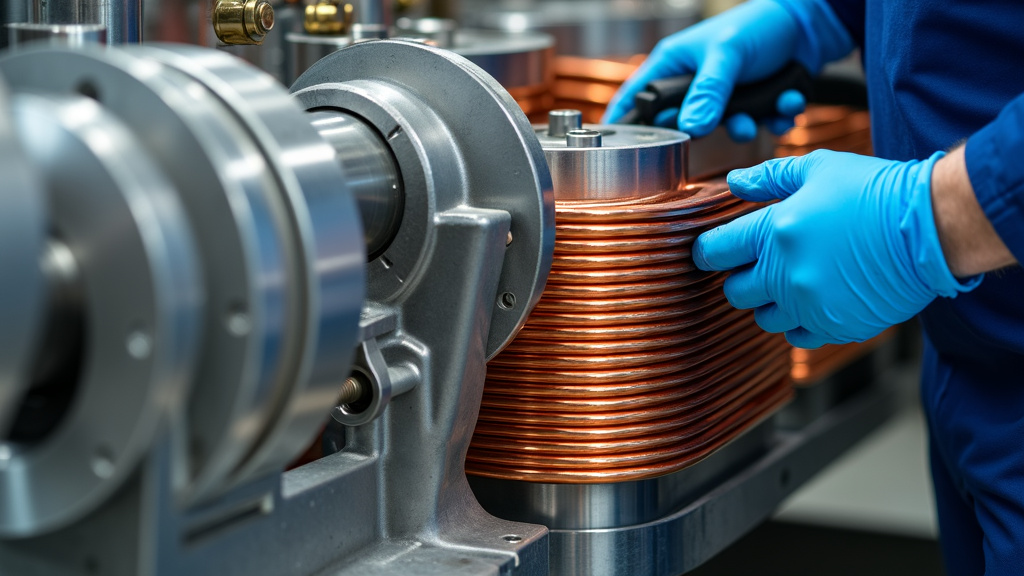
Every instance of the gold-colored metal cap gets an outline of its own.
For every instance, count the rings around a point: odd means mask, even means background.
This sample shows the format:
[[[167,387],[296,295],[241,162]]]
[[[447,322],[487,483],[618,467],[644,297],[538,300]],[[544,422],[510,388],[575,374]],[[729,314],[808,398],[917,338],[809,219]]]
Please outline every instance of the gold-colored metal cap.
[[[213,21],[215,32],[222,43],[230,45],[258,45],[262,43],[268,32],[274,27],[274,9],[268,0],[217,0],[213,14]]]
[[[307,34],[338,35],[347,34],[353,21],[354,11],[353,4],[339,0],[320,0],[314,4],[306,6],[304,25]]]

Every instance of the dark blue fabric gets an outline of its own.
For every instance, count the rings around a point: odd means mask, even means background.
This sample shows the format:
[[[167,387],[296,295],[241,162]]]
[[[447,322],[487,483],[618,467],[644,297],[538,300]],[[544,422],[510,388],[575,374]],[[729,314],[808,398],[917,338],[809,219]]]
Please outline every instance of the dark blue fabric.
[[[1024,98],[1017,97],[1024,93],[1024,1],[829,0],[837,15],[861,43],[868,82],[875,153],[882,157],[902,160],[923,158],[970,138],[966,151],[968,172],[983,209],[1018,260],[1024,260]],[[931,424],[933,465],[943,543],[950,574],[1024,574],[1024,269],[1016,268],[988,274],[978,289],[953,299],[939,298],[921,314],[927,337],[922,387],[924,405]],[[964,524],[968,516],[978,524]],[[979,529],[985,536],[978,542]]]

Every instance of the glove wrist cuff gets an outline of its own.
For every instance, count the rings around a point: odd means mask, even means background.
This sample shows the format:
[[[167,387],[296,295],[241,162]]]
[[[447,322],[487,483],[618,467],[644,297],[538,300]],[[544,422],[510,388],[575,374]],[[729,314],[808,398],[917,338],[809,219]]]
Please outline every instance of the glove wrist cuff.
[[[910,192],[905,212],[900,224],[900,230],[917,276],[931,292],[939,296],[954,297],[959,293],[970,291],[977,287],[983,278],[983,274],[965,279],[957,279],[949,269],[939,238],[935,222],[932,204],[932,173],[935,163],[944,156],[945,152],[939,151],[926,160],[911,165],[910,170],[914,172],[909,187]]]

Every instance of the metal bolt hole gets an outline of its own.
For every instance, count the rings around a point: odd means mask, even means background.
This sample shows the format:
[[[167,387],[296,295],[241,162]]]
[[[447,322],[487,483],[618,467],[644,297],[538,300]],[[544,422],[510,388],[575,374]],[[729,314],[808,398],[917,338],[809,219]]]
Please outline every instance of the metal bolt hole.
[[[514,294],[509,292],[505,292],[500,296],[499,306],[504,309],[508,309],[509,310],[514,308],[516,303],[516,298]]]

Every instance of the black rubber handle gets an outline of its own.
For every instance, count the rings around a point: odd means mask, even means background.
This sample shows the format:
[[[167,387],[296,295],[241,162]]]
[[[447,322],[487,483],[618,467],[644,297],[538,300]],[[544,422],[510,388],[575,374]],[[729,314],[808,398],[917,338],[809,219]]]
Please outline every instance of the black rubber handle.
[[[776,107],[778,97],[787,90],[798,90],[810,101],[813,84],[811,76],[803,66],[795,62],[791,62],[777,73],[762,80],[736,86],[725,110],[723,119],[742,111],[758,121],[778,115]],[[644,91],[639,92],[635,98],[635,109],[621,118],[619,123],[653,125],[655,118],[659,112],[667,109],[680,107],[689,89],[693,79],[693,75],[688,75],[656,80],[648,84]]]

